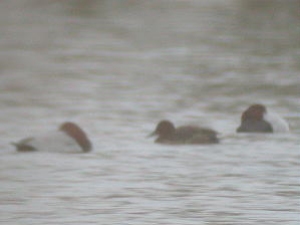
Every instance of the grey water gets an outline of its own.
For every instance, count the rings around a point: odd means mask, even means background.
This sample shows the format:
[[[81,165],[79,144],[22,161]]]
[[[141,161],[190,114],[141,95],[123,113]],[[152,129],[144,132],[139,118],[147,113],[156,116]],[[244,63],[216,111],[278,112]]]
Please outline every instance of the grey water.
[[[300,224],[300,24],[300,2],[296,0],[279,1],[233,0],[184,0],[119,1],[113,0],[70,0],[64,1],[12,0],[0,2],[0,107],[0,222],[7,225],[62,224],[178,224],[182,225],[217,224],[278,224],[293,225]],[[74,121],[84,129],[93,142],[93,152],[86,154],[77,154],[58,152],[47,152],[17,153],[10,143],[19,139],[55,129],[64,121]],[[177,125],[192,124],[214,128],[220,133],[221,143],[217,145],[189,146],[167,146],[155,144],[153,139],[146,137],[161,119],[170,119]],[[285,118],[290,123],[291,133],[271,134],[241,135],[235,133],[242,111],[253,103],[262,103]]]

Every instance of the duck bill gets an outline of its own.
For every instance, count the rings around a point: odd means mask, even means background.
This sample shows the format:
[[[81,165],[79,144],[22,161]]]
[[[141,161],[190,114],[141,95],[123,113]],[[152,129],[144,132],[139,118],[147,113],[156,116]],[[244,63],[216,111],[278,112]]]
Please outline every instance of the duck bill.
[[[153,131],[153,132],[147,135],[146,137],[149,138],[157,135],[156,131]]]

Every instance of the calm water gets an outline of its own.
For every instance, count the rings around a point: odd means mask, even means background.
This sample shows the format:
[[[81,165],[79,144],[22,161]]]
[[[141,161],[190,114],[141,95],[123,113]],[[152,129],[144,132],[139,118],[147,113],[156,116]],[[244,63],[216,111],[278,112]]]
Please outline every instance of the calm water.
[[[11,0],[0,2],[0,119],[1,123],[0,148],[0,224],[73,224],[178,224],[182,225],[217,224],[284,224],[295,225],[300,223],[300,56],[300,1],[241,1],[204,0],[96,1]],[[94,143],[94,152],[87,154],[75,154],[40,152],[24,154],[15,152],[10,142],[55,128],[62,122],[67,120],[78,122],[86,131]],[[152,139],[145,138],[154,128],[158,121],[167,118],[179,125],[190,123],[214,128],[220,132],[223,143],[213,146],[163,146],[154,144]],[[240,114],[248,105],[255,102],[263,103],[286,118],[290,124],[292,132],[288,134],[266,135],[238,135],[234,132],[239,123]]]

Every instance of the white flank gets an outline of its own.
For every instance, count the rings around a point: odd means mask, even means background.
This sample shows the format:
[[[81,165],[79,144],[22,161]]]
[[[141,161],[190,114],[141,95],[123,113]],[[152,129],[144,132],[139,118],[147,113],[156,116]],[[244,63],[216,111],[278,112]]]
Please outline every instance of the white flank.
[[[281,117],[277,114],[273,112],[269,112],[269,111],[264,115],[264,119],[271,124],[273,128],[273,132],[276,133],[289,132],[289,124]]]
[[[32,140],[27,143],[32,146],[37,150],[40,151],[63,152],[81,152],[82,150],[75,140],[63,132],[61,131],[52,131],[54,132],[49,132],[39,136],[35,136]]]

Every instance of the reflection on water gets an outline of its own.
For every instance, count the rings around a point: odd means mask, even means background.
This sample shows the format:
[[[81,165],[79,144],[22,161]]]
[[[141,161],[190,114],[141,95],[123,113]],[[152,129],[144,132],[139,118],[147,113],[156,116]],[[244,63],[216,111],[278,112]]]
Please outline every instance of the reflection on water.
[[[157,1],[58,1],[14,0],[0,2],[0,103],[1,107],[0,164],[0,220],[6,224],[99,223],[153,224],[159,222],[167,224],[299,224],[299,134],[300,58],[299,1],[220,1]],[[27,136],[56,128],[64,120],[75,121],[85,129],[91,138],[95,149],[91,154],[36,153],[32,154],[17,154],[8,143]],[[145,136],[154,129],[158,121],[167,118],[179,125],[191,123],[212,127],[221,133],[222,141],[220,145],[210,146],[159,146]],[[234,131],[239,123],[240,112],[253,102],[263,103],[285,117],[291,125],[292,132],[288,134],[272,135],[236,135]]]

